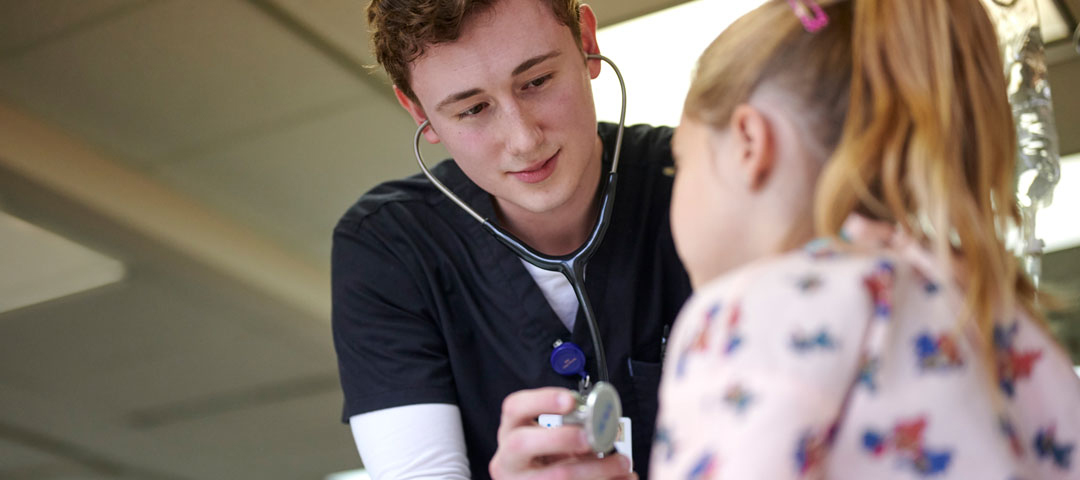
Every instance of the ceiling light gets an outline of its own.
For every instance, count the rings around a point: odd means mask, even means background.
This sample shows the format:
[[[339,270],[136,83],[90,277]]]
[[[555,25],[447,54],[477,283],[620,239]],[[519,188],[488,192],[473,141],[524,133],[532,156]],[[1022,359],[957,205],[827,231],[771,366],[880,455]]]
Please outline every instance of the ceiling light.
[[[720,32],[741,16],[762,4],[765,0],[696,0],[600,29],[597,34],[600,52],[614,61],[619,68],[626,82],[627,92],[626,124],[647,123],[658,125],[677,125],[681,114],[682,102],[689,88],[692,69],[698,57]],[[618,120],[621,100],[617,78],[604,63],[601,76],[592,84],[599,119],[614,122]]]
[[[1062,12],[1059,8],[1054,0],[1037,0],[1040,19],[1040,29],[1045,43],[1047,44],[1064,39],[1068,39],[1070,35],[1069,26]]]
[[[44,302],[119,281],[124,277],[125,269],[121,262],[103,255],[70,240],[0,211],[0,235],[4,246],[0,251],[0,313]]]

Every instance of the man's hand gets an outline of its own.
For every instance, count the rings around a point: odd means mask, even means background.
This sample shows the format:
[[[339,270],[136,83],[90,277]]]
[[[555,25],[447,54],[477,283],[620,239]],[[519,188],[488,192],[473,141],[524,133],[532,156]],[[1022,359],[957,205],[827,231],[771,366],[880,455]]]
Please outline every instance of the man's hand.
[[[503,402],[501,419],[498,434],[498,448],[489,466],[490,475],[496,480],[517,479],[556,479],[560,480],[587,479],[637,480],[637,475],[630,471],[630,459],[617,453],[600,460],[592,451],[581,428],[574,426],[548,428],[539,426],[535,419],[542,414],[567,414],[574,408],[575,402],[571,391],[562,388],[548,387],[539,389],[518,391],[508,396]]]

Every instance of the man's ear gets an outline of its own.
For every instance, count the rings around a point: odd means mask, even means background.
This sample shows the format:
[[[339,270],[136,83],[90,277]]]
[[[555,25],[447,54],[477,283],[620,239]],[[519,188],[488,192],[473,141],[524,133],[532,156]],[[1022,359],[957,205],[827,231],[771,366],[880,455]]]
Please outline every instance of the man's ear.
[[[729,128],[739,156],[738,165],[749,189],[754,192],[762,189],[771,177],[775,164],[774,133],[767,117],[759,110],[748,104],[743,104],[736,107],[733,113]]]
[[[600,53],[596,36],[597,23],[597,19],[590,6],[586,4],[581,4],[579,12],[580,22],[579,26],[581,36],[582,50],[585,55],[591,55]],[[596,59],[587,60],[591,78],[597,78],[601,70],[602,60]]]
[[[392,88],[399,103],[412,117],[418,126],[428,119],[420,103],[410,98],[400,89],[396,85]],[[424,131],[424,136],[427,141],[432,144],[438,144],[440,140],[432,125],[430,125]]]

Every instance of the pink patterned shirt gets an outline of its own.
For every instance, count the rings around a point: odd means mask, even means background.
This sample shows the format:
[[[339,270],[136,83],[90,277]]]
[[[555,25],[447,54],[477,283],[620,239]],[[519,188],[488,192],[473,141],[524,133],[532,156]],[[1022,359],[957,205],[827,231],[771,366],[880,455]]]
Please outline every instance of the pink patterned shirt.
[[[1080,383],[1067,356],[1038,323],[1022,314],[1002,315],[994,330],[994,352],[983,355],[976,331],[958,322],[963,316],[962,293],[927,252],[886,227],[855,218],[844,229],[853,244],[817,241],[805,249],[747,266],[698,290],[681,312],[670,340],[660,392],[660,412],[650,471],[653,479],[897,479],[932,478],[994,480],[1080,478],[1074,447],[1080,438]],[[995,370],[1001,381],[990,380]]]

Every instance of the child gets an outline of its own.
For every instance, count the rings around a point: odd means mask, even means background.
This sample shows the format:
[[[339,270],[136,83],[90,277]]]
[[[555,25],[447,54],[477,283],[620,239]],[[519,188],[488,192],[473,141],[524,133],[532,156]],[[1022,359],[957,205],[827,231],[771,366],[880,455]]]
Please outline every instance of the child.
[[[784,478],[900,479],[916,478],[995,479],[1080,478],[1080,459],[1073,457],[1080,434],[1080,384],[1064,351],[1053,341],[1035,305],[1035,292],[1006,247],[1003,234],[1018,221],[1012,185],[1016,141],[993,27],[979,0],[856,0],[817,5],[772,0],[737,22],[717,38],[700,59],[673,144],[678,162],[671,221],[677,247],[696,292],[681,313],[669,346],[660,397],[661,409],[652,460],[653,478],[779,479]]]

